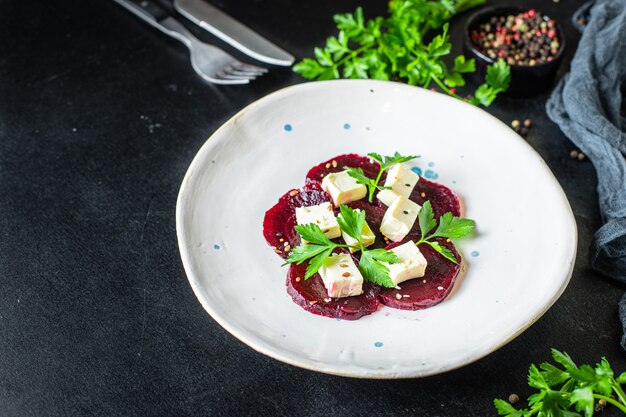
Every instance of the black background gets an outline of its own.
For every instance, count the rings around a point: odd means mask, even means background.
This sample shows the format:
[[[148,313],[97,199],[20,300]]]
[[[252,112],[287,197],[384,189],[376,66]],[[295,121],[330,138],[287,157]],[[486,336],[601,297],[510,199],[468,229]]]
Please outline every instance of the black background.
[[[272,68],[269,74],[245,87],[220,87],[203,83],[190,68],[185,47],[152,29],[111,1],[54,1],[0,0],[0,353],[0,416],[75,416],[368,415],[480,416],[495,415],[491,400],[515,392],[527,396],[526,372],[530,363],[548,360],[551,346],[567,351],[577,360],[594,363],[604,354],[620,372],[626,369],[616,305],[625,287],[590,271],[586,253],[593,233],[599,226],[595,172],[590,162],[569,159],[573,146],[544,114],[545,95],[528,100],[501,98],[488,111],[504,121],[531,118],[536,123],[526,139],[547,162],[567,194],[579,227],[579,253],[570,286],[545,316],[515,340],[488,357],[454,372],[422,379],[386,381],[360,380],[324,375],[286,365],[259,354],[227,333],[203,310],[189,286],[179,256],[175,232],[175,206],[178,189],[190,161],[209,135],[242,107],[279,88],[304,81],[289,70]],[[368,16],[385,12],[385,1],[343,1],[233,0],[214,3],[300,58],[308,55],[334,30],[331,15],[363,5]],[[561,22],[569,45],[560,73],[566,72],[579,35],[568,21],[580,0],[516,2],[538,8]],[[463,15],[453,21],[452,37],[456,52],[460,50]]]

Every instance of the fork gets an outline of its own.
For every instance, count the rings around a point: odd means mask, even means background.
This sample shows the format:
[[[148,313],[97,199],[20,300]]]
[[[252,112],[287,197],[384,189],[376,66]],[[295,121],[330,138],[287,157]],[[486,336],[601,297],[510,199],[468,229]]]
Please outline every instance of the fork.
[[[145,0],[138,2],[130,0],[113,0],[149,24],[171,37],[178,40],[187,46],[190,51],[191,64],[195,72],[206,81],[217,84],[230,85],[245,84],[266,72],[266,68],[241,62],[219,48],[203,42],[198,39],[176,19],[155,3]]]

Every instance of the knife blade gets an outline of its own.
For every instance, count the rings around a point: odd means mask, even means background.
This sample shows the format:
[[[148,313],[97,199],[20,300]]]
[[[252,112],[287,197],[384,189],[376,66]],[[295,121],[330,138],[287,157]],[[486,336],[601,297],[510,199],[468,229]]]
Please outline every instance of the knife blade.
[[[182,15],[245,54],[260,61],[276,65],[289,66],[293,64],[295,58],[290,54],[225,13],[203,0],[174,0],[174,8]]]

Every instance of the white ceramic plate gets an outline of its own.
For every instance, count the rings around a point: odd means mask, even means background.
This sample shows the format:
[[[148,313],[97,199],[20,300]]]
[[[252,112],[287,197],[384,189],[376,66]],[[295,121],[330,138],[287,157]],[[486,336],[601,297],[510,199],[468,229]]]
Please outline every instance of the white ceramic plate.
[[[218,129],[197,153],[182,183],[177,204],[177,233],[183,263],[193,290],[211,316],[236,337],[258,351],[286,363],[326,373],[365,378],[421,377],[456,368],[481,358],[513,339],[540,317],[564,291],[571,275],[576,252],[577,230],[566,196],[540,156],[507,126],[480,109],[440,94],[396,83],[364,80],[307,83],[280,90],[248,106]],[[452,188],[463,198],[466,216],[476,220],[478,234],[458,244],[463,257],[465,274],[445,301],[430,309],[412,312],[386,308],[356,321],[343,321],[312,315],[294,304],[285,291],[286,268],[262,237],[263,214],[289,189],[300,187],[309,168],[338,154],[375,152],[388,155],[396,152],[422,155],[414,164],[427,176]]]

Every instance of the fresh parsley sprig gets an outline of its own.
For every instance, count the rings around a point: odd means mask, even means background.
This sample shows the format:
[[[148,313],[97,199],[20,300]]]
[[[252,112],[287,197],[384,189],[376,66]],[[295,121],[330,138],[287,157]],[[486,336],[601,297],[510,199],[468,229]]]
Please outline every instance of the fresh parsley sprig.
[[[495,398],[494,403],[499,415],[509,417],[556,416],[570,417],[581,416],[578,412],[583,413],[585,417],[593,417],[596,401],[611,404],[626,415],[626,395],[621,385],[626,383],[626,372],[622,373],[616,377],[608,361],[603,357],[595,367],[588,365],[576,365],[567,353],[552,349],[552,357],[559,367],[549,363],[543,363],[538,367],[533,364],[529,367],[528,384],[539,391],[528,398],[528,408],[518,409],[506,401]],[[577,412],[572,411],[573,407]]]
[[[454,216],[449,212],[442,215],[439,219],[439,225],[433,233],[427,234],[432,231],[436,224],[430,201],[425,201],[418,214],[418,222],[421,232],[421,236],[420,240],[416,242],[416,246],[424,242],[429,245],[444,257],[454,263],[459,263],[454,254],[450,250],[432,239],[439,237],[450,239],[463,237],[471,233],[475,227],[475,223],[473,220]]]
[[[291,263],[299,265],[305,261],[309,260],[305,275],[305,280],[315,274],[336,248],[349,248],[362,252],[358,267],[364,279],[385,287],[393,287],[394,285],[389,276],[389,269],[381,262],[392,263],[400,262],[398,257],[392,252],[381,249],[367,250],[362,241],[362,234],[365,223],[365,210],[357,211],[345,205],[340,205],[340,214],[337,219],[340,229],[358,242],[353,246],[342,244],[336,244],[326,237],[317,224],[297,225],[294,229],[300,234],[301,238],[310,243],[303,243],[293,249],[284,265]]]
[[[380,180],[384,171],[396,164],[406,162],[419,157],[420,156],[402,156],[397,152],[392,156],[383,156],[377,153],[368,153],[368,156],[377,161],[380,166],[379,171],[375,180],[366,176],[361,168],[356,168],[346,167],[346,170],[351,177],[355,179],[357,183],[365,185],[368,189],[368,200],[371,204],[373,197],[376,190],[390,189],[392,187],[387,187],[379,185]]]
[[[463,55],[456,56],[450,68],[443,59],[452,52],[447,22],[455,15],[467,9],[483,4],[485,0],[393,0],[389,3],[388,16],[365,19],[362,8],[358,7],[354,13],[338,14],[333,17],[339,33],[327,39],[325,48],[314,48],[314,58],[306,58],[293,67],[294,71],[309,79],[366,78],[385,80],[400,80],[427,88],[433,83],[450,95],[463,100],[453,89],[465,86],[464,74],[476,72],[475,59],[466,60]],[[489,106],[497,95],[508,88],[510,80],[510,67],[502,60],[489,67],[485,81],[468,100],[471,104]],[[442,30],[427,42],[427,31]]]

